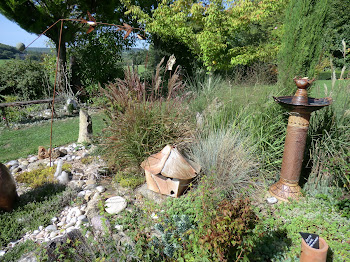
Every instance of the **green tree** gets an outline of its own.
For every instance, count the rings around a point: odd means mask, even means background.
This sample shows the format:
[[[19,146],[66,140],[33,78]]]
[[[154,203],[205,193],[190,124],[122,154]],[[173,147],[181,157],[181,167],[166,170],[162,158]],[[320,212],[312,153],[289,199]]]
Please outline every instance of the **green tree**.
[[[339,68],[341,68],[345,65],[349,65],[350,61],[349,49],[350,45],[350,23],[349,25],[350,17],[350,13],[347,8],[350,4],[350,0],[334,0],[329,2],[330,6],[329,9],[327,22],[326,27],[326,36],[327,48],[328,52],[333,58],[334,65]],[[344,60],[343,51],[342,40],[344,40],[347,46],[345,59]]]
[[[231,68],[237,65],[247,65],[257,61],[270,61],[276,56],[280,42],[281,18],[288,0],[234,1],[229,1],[217,0],[204,2],[191,0],[160,1],[151,13],[145,12],[142,7],[132,3],[132,1],[124,0],[125,3],[129,10],[139,22],[145,24],[146,31],[156,35],[164,41],[173,39],[188,47],[188,48],[206,67],[210,71],[218,69],[226,69]]]
[[[89,11],[96,16],[96,20],[102,18],[106,21],[116,17],[116,14],[123,12],[122,6],[118,0],[102,0],[98,1],[84,0],[68,0],[64,1],[60,0],[53,0],[49,1],[39,0],[2,0],[0,3],[0,12],[9,19],[17,23],[23,29],[31,33],[40,34],[59,19],[75,19],[85,17],[88,10]],[[87,28],[82,29],[82,25],[76,22],[66,21],[62,32],[61,43],[59,58],[59,75],[58,80],[61,85],[64,84],[63,69],[66,63],[67,57],[66,43],[69,43],[75,40],[76,33]],[[60,23],[58,23],[44,34],[54,42],[57,52],[58,52],[60,29]]]
[[[71,60],[72,74],[72,85],[77,87],[86,86],[88,92],[98,90],[97,84],[103,85],[119,77],[122,77],[123,71],[121,60],[121,56],[123,49],[129,47],[134,43],[133,39],[129,37],[124,40],[124,33],[120,32],[116,32],[116,28],[107,27],[99,27],[91,33],[87,35],[83,33],[78,36],[74,42],[69,45],[70,49],[69,52]]]
[[[7,95],[18,96],[22,100],[32,100],[36,99],[45,98],[49,93],[47,89],[48,87],[48,82],[47,75],[43,66],[40,62],[28,59],[22,60],[12,59],[3,64],[0,65],[0,95]]]
[[[311,0],[291,0],[287,9],[284,27],[284,32],[281,49],[279,55],[278,67],[279,75],[279,82],[286,86],[293,86],[292,78],[298,75],[303,76],[314,77],[316,73],[316,67],[322,60],[324,52],[325,43],[324,39],[326,39],[325,31],[328,11],[329,11],[329,0],[321,0],[317,1]]]

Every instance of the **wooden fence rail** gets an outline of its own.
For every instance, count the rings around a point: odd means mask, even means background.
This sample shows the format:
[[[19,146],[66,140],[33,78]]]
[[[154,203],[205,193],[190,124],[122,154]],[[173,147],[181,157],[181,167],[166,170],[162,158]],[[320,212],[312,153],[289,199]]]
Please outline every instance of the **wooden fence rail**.
[[[7,119],[6,117],[6,113],[5,108],[8,107],[18,107],[27,105],[40,104],[48,103],[51,105],[53,101],[52,97],[48,99],[38,100],[27,101],[23,101],[4,103],[0,103],[0,107],[2,111],[2,116],[5,121],[8,128],[9,128],[9,124]],[[57,99],[56,97],[55,102],[62,100],[63,99]],[[57,114],[54,111],[55,115]]]

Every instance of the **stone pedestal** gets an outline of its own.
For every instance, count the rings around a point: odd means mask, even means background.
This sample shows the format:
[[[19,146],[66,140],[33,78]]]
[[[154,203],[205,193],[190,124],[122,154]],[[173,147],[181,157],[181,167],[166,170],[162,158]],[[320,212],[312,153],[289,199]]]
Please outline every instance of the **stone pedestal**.
[[[79,118],[79,137],[77,142],[80,143],[91,143],[91,139],[93,131],[92,128],[92,120],[90,116],[86,110],[82,109],[80,109]]]

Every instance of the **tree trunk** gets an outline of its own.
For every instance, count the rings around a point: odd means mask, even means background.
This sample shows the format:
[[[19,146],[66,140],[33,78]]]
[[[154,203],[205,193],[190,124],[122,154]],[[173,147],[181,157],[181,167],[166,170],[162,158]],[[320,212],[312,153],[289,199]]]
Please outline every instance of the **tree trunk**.
[[[56,83],[57,83],[56,87],[56,91],[63,92],[65,92],[66,88],[66,63],[66,43],[65,43],[62,38],[61,42],[61,46],[59,47],[58,41],[56,44],[56,52],[58,61],[57,74],[57,78]],[[58,50],[59,50],[59,54],[58,54]]]

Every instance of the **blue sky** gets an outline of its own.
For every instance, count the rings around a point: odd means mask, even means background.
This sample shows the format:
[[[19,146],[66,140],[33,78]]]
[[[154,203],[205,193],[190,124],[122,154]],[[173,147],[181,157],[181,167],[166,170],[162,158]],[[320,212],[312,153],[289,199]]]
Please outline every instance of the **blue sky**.
[[[24,30],[15,23],[9,20],[4,16],[0,13],[0,43],[12,46],[16,46],[17,43],[22,42],[26,46],[30,44],[31,42],[37,38],[37,34],[31,34]],[[34,42],[31,46],[32,47],[47,47],[47,46],[46,42],[49,40],[46,36],[42,36]]]
[[[17,43],[22,43],[26,46],[28,45],[37,38],[37,34],[31,34],[26,31],[16,24],[16,23],[9,20],[4,16],[0,13],[0,43],[8,45],[15,47]],[[31,47],[48,47],[47,42],[49,40],[46,36],[42,35],[39,39],[37,39],[34,43],[29,46]],[[142,48],[148,48],[149,45],[144,41],[137,40],[135,47]]]

